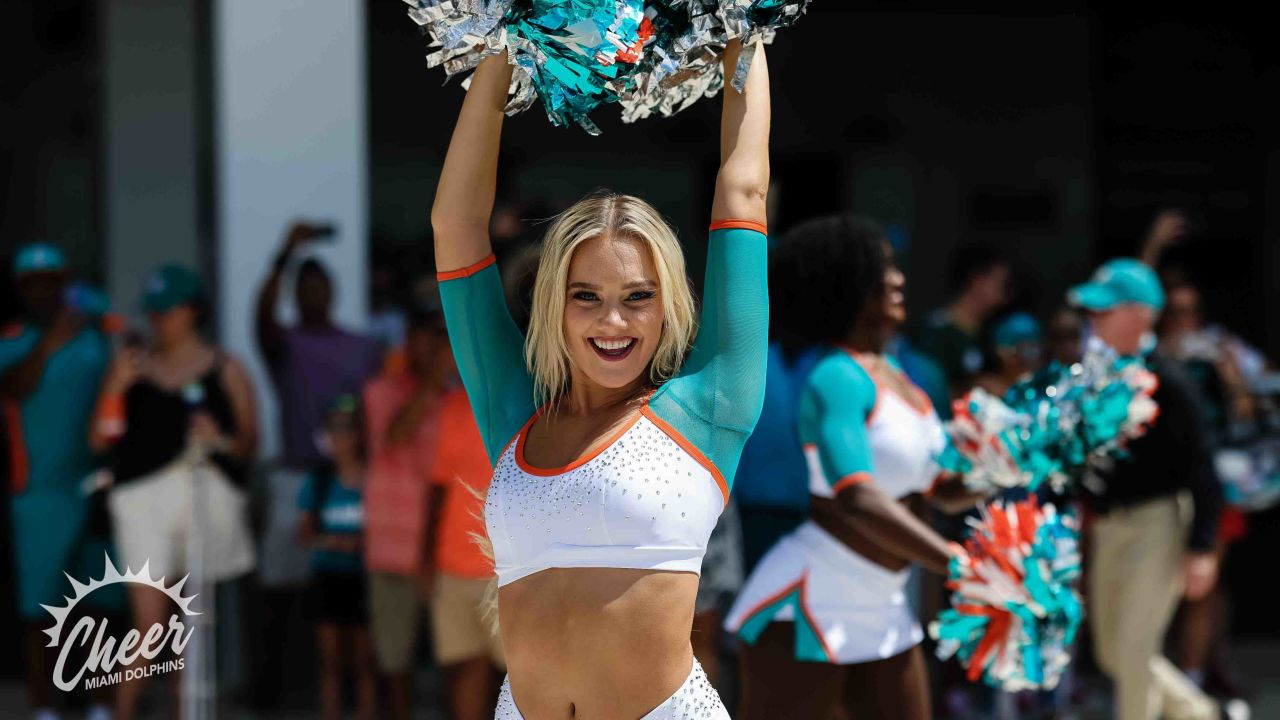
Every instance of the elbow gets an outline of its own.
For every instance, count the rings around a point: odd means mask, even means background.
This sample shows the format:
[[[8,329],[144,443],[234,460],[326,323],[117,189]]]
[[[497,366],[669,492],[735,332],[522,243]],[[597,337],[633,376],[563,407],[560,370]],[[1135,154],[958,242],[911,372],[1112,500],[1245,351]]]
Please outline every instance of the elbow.
[[[757,219],[763,221],[767,215],[767,201],[769,190],[769,178],[767,170],[761,171],[756,170],[738,171],[727,165],[721,172],[717,185],[717,203],[720,217],[738,219]]]
[[[433,232],[436,237],[453,237],[479,233],[487,233],[489,223],[489,219],[487,215],[456,208],[450,208],[438,200],[432,207],[431,222]]]

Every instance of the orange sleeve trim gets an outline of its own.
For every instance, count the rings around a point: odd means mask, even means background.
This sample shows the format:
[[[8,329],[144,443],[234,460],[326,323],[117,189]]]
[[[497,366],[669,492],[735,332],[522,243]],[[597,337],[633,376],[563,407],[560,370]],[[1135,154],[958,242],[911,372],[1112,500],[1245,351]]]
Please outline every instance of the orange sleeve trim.
[[[491,253],[484,258],[470,265],[463,268],[438,272],[436,280],[441,282],[456,279],[468,277],[495,263],[497,258]]]
[[[834,494],[837,494],[848,487],[866,482],[870,482],[872,478],[870,474],[866,472],[856,472],[842,478],[835,483],[832,488]]]
[[[644,416],[671,438],[696,461],[709,471],[723,495],[724,501],[727,505],[730,494],[730,490],[722,473],[708,457],[678,431],[655,413],[654,413],[647,402],[640,411]]]
[[[758,221],[734,219],[714,220],[710,225],[709,231],[725,229],[742,229],[753,230],[767,235],[767,228],[766,224]]]

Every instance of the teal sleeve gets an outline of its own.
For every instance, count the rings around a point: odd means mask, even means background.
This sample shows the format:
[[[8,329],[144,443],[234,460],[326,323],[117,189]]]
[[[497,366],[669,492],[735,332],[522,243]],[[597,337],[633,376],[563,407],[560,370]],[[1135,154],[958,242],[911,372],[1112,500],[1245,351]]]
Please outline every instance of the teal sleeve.
[[[650,408],[707,457],[731,487],[743,446],[759,418],[764,399],[768,332],[767,239],[761,225],[731,221],[713,224],[710,235],[699,328],[695,343],[679,374],[659,388],[650,401]]]
[[[874,381],[857,362],[840,352],[831,355],[815,367],[808,380],[801,398],[799,425],[802,443],[816,445],[824,476],[836,491],[848,484],[870,479],[874,466],[866,425],[876,405],[876,387]]]
[[[318,512],[319,510],[316,494],[316,481],[313,473],[308,473],[304,479],[303,483],[299,491],[297,499],[297,507],[304,512]]]
[[[21,328],[13,332],[11,337],[0,340],[0,372],[6,371],[23,360],[35,347],[41,333],[25,328]]]
[[[506,304],[499,274],[491,256],[466,269],[439,273],[440,293],[453,354],[491,463],[495,464],[507,444],[534,412],[533,383],[524,361],[524,337],[512,318]]]

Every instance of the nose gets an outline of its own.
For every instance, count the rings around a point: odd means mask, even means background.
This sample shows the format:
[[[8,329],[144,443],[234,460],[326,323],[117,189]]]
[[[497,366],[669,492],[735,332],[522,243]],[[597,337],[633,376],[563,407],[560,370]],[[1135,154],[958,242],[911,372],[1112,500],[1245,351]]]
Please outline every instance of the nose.
[[[625,309],[620,303],[611,303],[605,305],[598,321],[601,327],[611,331],[625,329],[628,323],[625,314]]]

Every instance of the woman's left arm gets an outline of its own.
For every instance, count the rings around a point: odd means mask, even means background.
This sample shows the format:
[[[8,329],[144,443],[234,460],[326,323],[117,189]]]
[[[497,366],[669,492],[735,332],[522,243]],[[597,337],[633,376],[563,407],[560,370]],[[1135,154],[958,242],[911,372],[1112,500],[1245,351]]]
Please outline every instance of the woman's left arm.
[[[763,50],[757,45],[745,51],[756,53],[742,94],[725,83],[721,133],[721,160],[713,206],[698,336],[677,378],[663,384],[650,401],[651,408],[706,456],[728,491],[744,444],[754,427],[763,406],[768,336],[766,201],[769,182],[768,140],[770,120],[768,72]],[[725,75],[731,75],[738,62],[740,43],[734,40],[724,52]]]
[[[246,370],[240,361],[228,356],[223,366],[222,377],[236,422],[236,431],[229,439],[229,445],[225,450],[232,456],[241,461],[247,462],[255,458],[259,440],[259,423],[253,386]]]
[[[771,118],[769,77],[764,47],[760,43],[744,49],[738,39],[728,44],[723,57],[725,81],[721,125],[721,162],[717,177],[712,210],[712,221],[751,221],[763,227],[766,223],[766,202],[770,179],[768,148]],[[743,93],[737,92],[728,80],[732,75],[742,52],[754,53]]]

